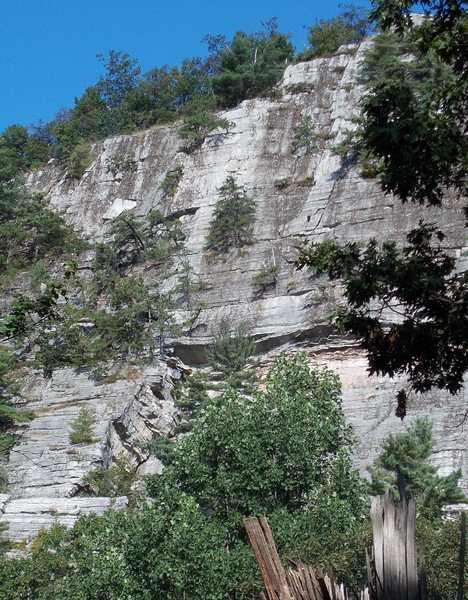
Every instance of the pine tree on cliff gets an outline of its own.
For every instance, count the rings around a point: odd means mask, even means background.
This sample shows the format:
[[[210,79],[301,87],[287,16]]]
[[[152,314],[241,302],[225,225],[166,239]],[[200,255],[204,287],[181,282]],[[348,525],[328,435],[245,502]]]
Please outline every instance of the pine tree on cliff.
[[[216,205],[206,242],[205,249],[217,254],[227,253],[230,248],[240,248],[253,243],[252,227],[255,215],[255,202],[247,196],[244,189],[237,184],[233,176],[228,176],[222,186],[218,189],[220,198]]]

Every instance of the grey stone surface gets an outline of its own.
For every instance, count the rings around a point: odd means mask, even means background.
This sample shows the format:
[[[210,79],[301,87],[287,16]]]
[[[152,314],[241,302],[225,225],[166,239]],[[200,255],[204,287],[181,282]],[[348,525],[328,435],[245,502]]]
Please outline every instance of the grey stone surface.
[[[50,379],[44,379],[40,373],[32,374],[24,381],[23,397],[28,398],[28,407],[37,415],[23,431],[22,443],[11,453],[8,467],[9,493],[15,497],[62,497],[73,496],[78,489],[83,476],[98,464],[107,464],[122,453],[128,453],[137,466],[146,459],[148,454],[141,447],[156,434],[163,435],[170,433],[174,424],[174,407],[170,394],[171,380],[167,366],[162,364],[158,367],[160,376],[157,383],[153,380],[156,366],[148,367],[149,382],[146,381],[146,368],[130,367],[121,371],[118,380],[111,383],[95,382],[87,372],[78,372],[72,368],[56,370]],[[89,444],[70,444],[70,425],[84,405],[95,414],[94,434],[96,442]]]
[[[41,498],[9,499],[5,504],[2,512],[0,509],[1,522],[7,525],[8,529],[5,533],[11,542],[30,542],[41,529],[49,529],[56,523],[70,528],[80,516],[92,513],[100,515],[107,509],[121,510],[127,506],[127,497],[108,498],[100,497],[98,498]]]
[[[395,394],[402,382],[367,377],[365,357],[351,340],[342,338],[328,326],[327,315],[340,296],[340,288],[294,268],[295,247],[301,239],[349,241],[392,238],[402,241],[406,232],[419,221],[422,210],[382,194],[376,183],[359,175],[352,165],[343,164],[332,148],[353,125],[363,93],[359,78],[359,64],[369,42],[342,49],[335,57],[289,66],[279,87],[279,98],[249,100],[221,115],[234,124],[229,133],[211,132],[200,149],[189,155],[180,151],[176,124],[109,139],[92,146],[93,162],[79,181],[65,178],[54,161],[29,177],[28,185],[47,194],[52,206],[92,239],[103,240],[109,218],[128,208],[142,217],[154,206],[166,214],[179,216],[186,234],[185,245],[192,268],[207,285],[199,297],[206,305],[193,328],[173,344],[176,355],[193,366],[203,363],[205,346],[212,340],[213,329],[222,317],[250,322],[261,360],[266,366],[276,350],[306,347],[312,363],[325,364],[337,371],[343,380],[343,407],[358,436],[357,462],[363,468],[375,458],[381,441],[390,432],[402,431],[416,416],[427,414],[433,419],[437,449],[432,460],[445,473],[461,467],[464,487],[468,491],[466,394],[432,393],[412,400],[410,415],[403,424],[393,415]],[[83,476],[98,463],[108,464],[122,452],[126,452],[143,472],[159,472],[161,463],[149,458],[141,446],[154,435],[166,435],[174,424],[175,412],[170,393],[173,380],[190,371],[175,358],[140,369],[131,368],[113,383],[96,384],[87,374],[64,369],[55,372],[49,381],[36,372],[24,377],[23,395],[38,417],[24,430],[22,446],[11,454],[9,469],[9,494],[29,502],[75,495]],[[232,174],[256,202],[255,243],[240,254],[236,252],[214,261],[203,249],[221,183]],[[424,209],[424,219],[438,223],[447,234],[447,243],[460,259],[460,269],[466,268],[468,254],[460,209],[463,200],[452,199],[441,208]],[[71,446],[69,442],[69,425],[84,404],[96,412],[95,444]],[[294,130],[304,116],[312,116],[318,136],[312,153],[293,152]],[[279,269],[276,285],[261,294],[256,293],[251,280],[259,271],[274,264]],[[182,165],[184,174],[174,197],[164,197],[160,185],[166,172]],[[120,154],[137,162],[136,173],[108,174],[107,160]],[[138,271],[150,287],[161,280],[161,272],[148,263]],[[274,181],[288,177],[291,183],[282,189]],[[87,253],[80,268],[88,268],[92,257]],[[163,285],[169,290],[176,278],[168,276]]]

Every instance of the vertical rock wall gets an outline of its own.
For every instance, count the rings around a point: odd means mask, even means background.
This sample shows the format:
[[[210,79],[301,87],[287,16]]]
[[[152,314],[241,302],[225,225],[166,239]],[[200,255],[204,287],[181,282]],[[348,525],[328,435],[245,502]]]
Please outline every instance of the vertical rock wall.
[[[344,47],[335,57],[289,66],[274,98],[249,100],[221,115],[233,123],[229,132],[213,131],[198,150],[189,155],[181,151],[176,124],[126,136],[118,136],[93,145],[93,162],[79,181],[67,178],[53,161],[29,178],[29,185],[46,193],[53,207],[91,239],[103,240],[109,220],[127,209],[142,217],[155,207],[168,216],[179,217],[186,234],[185,249],[193,270],[207,285],[199,297],[207,304],[193,329],[174,342],[175,354],[194,366],[204,361],[204,349],[211,340],[213,329],[222,317],[250,322],[261,362],[266,366],[277,351],[306,347],[312,363],[325,364],[336,370],[342,378],[344,411],[358,434],[357,462],[363,467],[374,459],[382,439],[390,432],[400,431],[416,416],[426,414],[434,420],[437,451],[432,458],[444,473],[462,467],[464,487],[468,489],[467,441],[466,396],[435,393],[413,399],[409,419],[403,424],[394,417],[394,397],[399,382],[367,377],[365,357],[351,340],[341,338],[328,324],[327,315],[340,296],[339,287],[294,268],[295,247],[302,238],[318,241],[329,238],[342,242],[389,238],[403,240],[406,232],[417,223],[422,211],[382,194],[376,183],[361,176],[351,164],[345,164],[333,151],[358,112],[363,91],[358,66],[369,41],[359,46]],[[9,468],[11,497],[28,498],[73,497],[85,472],[125,450],[142,469],[147,457],[140,444],[155,434],[168,434],[173,424],[174,410],[169,391],[180,370],[158,363],[142,369],[129,368],[119,380],[98,385],[86,374],[67,369],[56,371],[49,381],[32,372],[25,379],[24,396],[38,417],[25,430],[20,451],[12,453]],[[256,203],[255,243],[240,253],[234,252],[221,260],[211,260],[203,248],[220,187],[228,175],[234,176]],[[454,199],[439,208],[425,209],[425,220],[437,222],[448,235],[447,242],[466,263],[465,237],[460,217],[461,202]],[[69,425],[85,403],[96,413],[96,443],[81,447],[69,445]],[[311,116],[317,133],[311,153],[293,150],[294,131],[304,116]],[[260,294],[251,281],[256,274],[274,264],[278,270],[276,283]],[[160,185],[168,171],[180,166],[184,174],[174,197],[165,197]],[[111,158],[127,157],[137,163],[136,172],[110,174],[107,167]],[[150,287],[162,277],[157,267],[147,262],[139,271]],[[175,274],[163,281],[167,290],[175,283]],[[158,470],[157,463],[146,470]],[[177,274],[177,260],[172,271]]]

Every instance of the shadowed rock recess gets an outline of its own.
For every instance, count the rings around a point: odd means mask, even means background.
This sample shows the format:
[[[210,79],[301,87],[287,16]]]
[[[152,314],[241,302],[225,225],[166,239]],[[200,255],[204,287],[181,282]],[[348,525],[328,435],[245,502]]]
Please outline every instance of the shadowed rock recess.
[[[184,244],[191,267],[205,284],[198,297],[206,304],[190,332],[172,342],[174,356],[169,360],[157,359],[151,365],[128,367],[114,383],[96,383],[88,374],[69,368],[56,370],[48,380],[35,371],[24,378],[23,397],[37,416],[25,430],[19,451],[12,452],[7,467],[9,482],[7,494],[0,496],[0,520],[9,523],[12,540],[29,540],[40,528],[57,521],[70,525],[81,512],[102,512],[108,505],[124,506],[122,499],[77,498],[83,476],[98,464],[108,465],[119,455],[126,452],[141,473],[158,472],[162,465],[144,450],[144,444],[155,435],[166,435],[172,431],[177,417],[170,391],[189,364],[194,369],[204,361],[204,350],[212,339],[213,329],[224,316],[234,323],[247,321],[251,326],[261,368],[266,368],[277,352],[302,347],[308,352],[311,364],[327,365],[342,377],[344,412],[358,434],[357,463],[363,468],[373,460],[385,435],[401,431],[418,416],[428,415],[433,421],[437,449],[432,458],[443,474],[462,468],[461,486],[468,492],[467,421],[463,422],[466,406],[465,392],[455,396],[439,391],[413,398],[408,417],[403,425],[394,415],[394,398],[401,381],[367,376],[365,355],[353,341],[339,336],[328,324],[327,316],[339,297],[339,289],[322,278],[294,270],[295,248],[303,236],[316,242],[329,238],[342,242],[389,238],[400,239],[418,220],[422,210],[384,195],[375,182],[360,175],[352,165],[344,165],[332,148],[352,125],[364,90],[359,78],[359,63],[369,42],[343,48],[335,56],[289,66],[273,98],[248,100],[221,115],[233,124],[228,133],[214,130],[192,154],[182,153],[177,124],[111,138],[92,146],[93,161],[79,181],[64,177],[54,161],[28,178],[29,187],[46,193],[54,209],[92,240],[102,240],[109,220],[127,210],[140,217],[157,207],[166,216],[179,217],[186,236]],[[228,175],[232,175],[256,203],[254,245],[212,261],[203,250],[219,189]],[[456,200],[439,208],[425,209],[425,220],[437,223],[447,234],[447,244],[459,255],[462,269],[464,233]],[[69,438],[70,425],[84,405],[96,414],[95,443],[70,445]],[[293,151],[294,130],[305,116],[311,116],[317,135],[311,152]],[[183,167],[183,175],[174,196],[164,195],[160,185],[168,171]],[[116,156],[126,156],[138,164],[134,172],[110,174],[105,166]],[[252,283],[255,274],[276,265],[276,281],[258,293]],[[151,260],[138,270],[151,289],[159,274]],[[168,290],[175,284],[173,275],[163,283]]]

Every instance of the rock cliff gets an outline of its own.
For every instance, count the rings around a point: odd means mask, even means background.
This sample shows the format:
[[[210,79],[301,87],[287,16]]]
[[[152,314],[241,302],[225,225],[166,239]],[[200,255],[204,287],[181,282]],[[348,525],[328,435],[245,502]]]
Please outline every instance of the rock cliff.
[[[304,236],[315,241],[331,238],[341,242],[390,238],[400,239],[420,218],[420,210],[383,195],[374,181],[364,177],[332,151],[353,123],[363,92],[358,66],[369,41],[357,46],[343,47],[337,55],[288,67],[272,98],[249,100],[222,115],[233,124],[229,131],[212,131],[200,148],[189,154],[181,150],[176,126],[158,127],[136,134],[111,138],[92,146],[93,161],[79,181],[65,177],[54,162],[30,176],[28,185],[47,194],[53,208],[91,239],[102,240],[109,220],[127,209],[140,217],[157,207],[167,216],[180,218],[186,236],[185,247],[192,269],[206,283],[199,297],[206,305],[192,330],[173,342],[175,358],[139,368],[128,367],[117,381],[98,384],[86,374],[63,368],[47,379],[31,371],[24,377],[23,396],[37,416],[23,432],[23,444],[10,456],[8,496],[1,496],[0,518],[12,524],[27,506],[30,513],[49,513],[51,519],[67,522],[67,502],[83,502],[82,510],[95,510],[96,499],[74,499],[82,478],[97,463],[109,464],[121,451],[126,451],[142,472],[155,472],[161,466],[141,448],[154,434],[165,435],[172,429],[175,415],[170,389],[185,368],[181,361],[194,367],[204,362],[204,349],[211,340],[213,328],[222,317],[250,323],[261,367],[266,367],[278,351],[304,346],[312,363],[326,364],[342,377],[344,410],[360,438],[356,458],[361,468],[373,461],[382,439],[390,432],[401,431],[412,418],[426,414],[433,418],[437,450],[432,459],[444,473],[462,468],[464,489],[468,491],[467,422],[463,423],[467,396],[436,392],[413,398],[409,418],[403,424],[394,417],[394,399],[398,381],[367,377],[365,356],[353,340],[342,338],[328,325],[327,314],[339,298],[340,290],[323,279],[294,269],[295,247]],[[234,252],[223,260],[210,260],[203,248],[220,185],[231,174],[256,203],[255,242],[240,255]],[[463,263],[464,231],[459,219],[460,209],[455,200],[440,208],[426,210],[425,219],[438,223],[448,235],[448,243]],[[69,446],[69,425],[83,405],[90,406],[97,416],[94,444]],[[317,135],[314,148],[310,153],[293,151],[294,129],[305,115],[312,117]],[[167,172],[180,166],[184,172],[174,197],[165,196],[160,186]],[[259,293],[252,282],[254,275],[273,265],[277,268],[276,282]],[[110,173],[107,167],[112,157],[128,157],[138,165],[134,172]],[[13,538],[30,538],[45,521],[34,518]],[[161,274],[149,263],[140,270],[150,288]],[[163,283],[169,289],[175,284],[173,275]],[[61,510],[53,517],[59,498]]]

